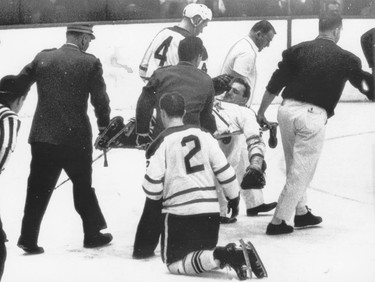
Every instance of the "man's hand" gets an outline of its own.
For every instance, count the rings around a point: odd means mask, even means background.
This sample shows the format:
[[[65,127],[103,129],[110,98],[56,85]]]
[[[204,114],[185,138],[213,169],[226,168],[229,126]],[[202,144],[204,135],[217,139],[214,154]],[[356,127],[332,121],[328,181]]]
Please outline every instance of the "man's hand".
[[[258,124],[259,124],[262,129],[265,128],[270,128],[270,123],[266,118],[264,114],[259,114],[259,112],[257,116],[256,116]]]
[[[147,147],[151,144],[153,140],[150,136],[149,134],[137,134],[136,140],[136,144],[137,146],[142,148],[147,149]]]

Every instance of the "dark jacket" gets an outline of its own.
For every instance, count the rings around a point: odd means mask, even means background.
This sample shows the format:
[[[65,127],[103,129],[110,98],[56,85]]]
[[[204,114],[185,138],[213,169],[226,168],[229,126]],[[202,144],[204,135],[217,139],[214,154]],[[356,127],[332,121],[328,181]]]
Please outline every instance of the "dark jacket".
[[[92,104],[94,108],[98,126],[101,127],[108,125],[110,118],[109,98],[106,92],[106,86],[102,75],[103,71],[100,61],[94,56],[81,51],[76,45],[66,44],[58,49],[45,50],[37,54],[33,61],[24,68],[19,75],[21,79],[27,81],[30,85],[36,82],[38,95],[38,101],[32,124],[31,130],[29,138],[29,143],[38,142],[43,142],[58,145],[66,145],[76,147],[81,147],[92,146],[92,132],[90,122],[87,113],[89,95]]]
[[[164,128],[160,116],[159,102],[162,95],[167,92],[176,92],[183,96],[185,103],[186,113],[184,117],[184,123],[189,124],[196,125],[212,133],[216,130],[216,125],[212,110],[215,93],[211,77],[204,72],[200,70],[192,64],[187,62],[179,62],[177,65],[160,68],[155,71],[151,77],[147,85],[143,89],[137,103],[136,113],[137,133],[149,133],[149,126],[152,115],[154,109],[157,109],[157,114],[156,123],[153,135],[155,138]]]
[[[361,85],[364,79],[368,84],[373,82],[368,79],[371,75],[362,71],[361,61],[357,56],[337,46],[335,42],[326,38],[317,38],[317,39],[301,43],[290,48],[284,51],[282,55],[282,61],[278,64],[278,68],[273,74],[267,88],[270,93],[277,94],[285,87],[282,93],[283,99],[292,99],[303,102],[310,103],[325,109],[329,118],[334,115],[334,110],[340,98],[346,82],[349,81],[355,87],[370,98],[372,92],[365,92]],[[373,85],[368,85],[371,89]]]

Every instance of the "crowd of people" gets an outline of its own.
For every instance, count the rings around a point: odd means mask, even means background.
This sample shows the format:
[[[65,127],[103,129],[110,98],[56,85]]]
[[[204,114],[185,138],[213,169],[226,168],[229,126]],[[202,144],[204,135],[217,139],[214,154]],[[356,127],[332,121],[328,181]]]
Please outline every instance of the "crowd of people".
[[[55,23],[95,21],[166,19],[180,18],[182,12],[185,6],[192,3],[204,4],[211,9],[215,18],[224,17],[265,17],[286,16],[290,15],[295,16],[317,16],[330,10],[334,10],[344,15],[357,16],[361,16],[365,17],[374,15],[373,0],[112,0],[98,1],[82,0],[78,1],[72,0],[36,0],[22,1],[4,0],[0,2],[0,24],[22,24]]]
[[[233,43],[226,56],[220,75],[212,78],[204,71],[208,52],[199,36],[214,15],[206,5],[193,3],[183,8],[181,21],[177,25],[164,29],[154,37],[140,64],[139,74],[145,83],[138,100],[135,115],[135,146],[146,148],[145,161],[145,175],[142,186],[146,199],[134,240],[133,259],[144,259],[154,255],[160,241],[162,258],[171,273],[193,275],[230,265],[241,281],[247,278],[249,267],[258,278],[267,277],[267,272],[254,246],[250,242],[240,247],[231,241],[225,246],[217,246],[220,224],[235,224],[241,197],[246,202],[246,216],[254,216],[276,209],[265,231],[266,235],[280,235],[294,232],[295,228],[304,228],[321,224],[322,217],[313,215],[307,205],[307,190],[315,172],[324,142],[326,124],[333,115],[347,80],[370,100],[374,100],[372,75],[362,70],[360,58],[337,46],[343,25],[340,13],[327,13],[319,18],[319,34],[314,40],[300,43],[285,50],[279,63],[266,88],[259,110],[255,113],[251,103],[258,75],[256,61],[259,52],[270,45],[277,32],[268,20],[255,22],[247,35]],[[20,123],[17,113],[21,108],[31,86],[37,83],[38,101],[29,136],[32,157],[27,185],[27,193],[18,246],[26,253],[36,255],[44,252],[38,241],[42,220],[61,172],[65,171],[73,183],[74,207],[82,220],[84,248],[106,247],[112,240],[112,234],[102,232],[107,226],[92,184],[92,171],[93,135],[87,111],[89,100],[93,106],[99,132],[106,132],[111,120],[110,97],[107,93],[100,60],[86,51],[95,37],[92,25],[76,24],[67,26],[66,43],[59,48],[43,50],[16,75],[4,76],[0,82],[0,173],[14,150]],[[272,147],[276,145],[275,127],[279,126],[286,165],[286,181],[278,200],[267,204],[264,200],[262,190],[267,184],[262,180],[253,179],[253,170],[262,177],[266,169],[266,145],[263,139],[263,132],[269,129]],[[267,120],[265,113],[273,100],[280,92],[283,99],[278,111],[278,124]],[[6,235],[0,222],[0,279],[3,272],[6,258]]]

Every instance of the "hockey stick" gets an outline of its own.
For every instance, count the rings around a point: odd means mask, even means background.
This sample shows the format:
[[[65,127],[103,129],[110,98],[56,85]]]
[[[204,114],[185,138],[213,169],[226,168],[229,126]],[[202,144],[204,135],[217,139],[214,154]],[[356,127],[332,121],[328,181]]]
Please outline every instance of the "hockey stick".
[[[107,152],[108,152],[113,148],[110,148],[105,150],[104,149],[103,153],[96,157],[92,162],[92,164],[98,160],[102,157],[104,156],[104,166],[106,167],[108,166],[107,155],[106,157]],[[70,179],[69,177],[66,179],[56,186],[55,186],[54,190],[55,190],[67,182],[71,180]]]

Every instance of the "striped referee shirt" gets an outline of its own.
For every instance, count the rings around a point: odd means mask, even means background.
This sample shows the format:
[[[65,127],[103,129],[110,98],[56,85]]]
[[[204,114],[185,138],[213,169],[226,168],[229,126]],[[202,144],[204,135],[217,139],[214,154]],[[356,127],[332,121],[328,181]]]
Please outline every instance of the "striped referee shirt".
[[[5,166],[11,154],[14,150],[16,145],[17,136],[20,126],[20,122],[17,114],[4,105],[0,104],[0,174],[5,168]]]
[[[150,146],[146,154],[148,161],[148,165],[145,177],[143,183],[143,188],[148,198],[155,200],[163,199],[163,213],[169,213],[179,215],[188,215],[210,213],[219,213],[219,207],[216,189],[217,181],[221,185],[226,196],[231,199],[237,197],[239,192],[238,188],[239,186],[233,169],[229,164],[225,156],[218,145],[217,141],[208,133],[201,130],[197,127],[192,125],[185,125],[169,128],[162,132],[159,136]]]

